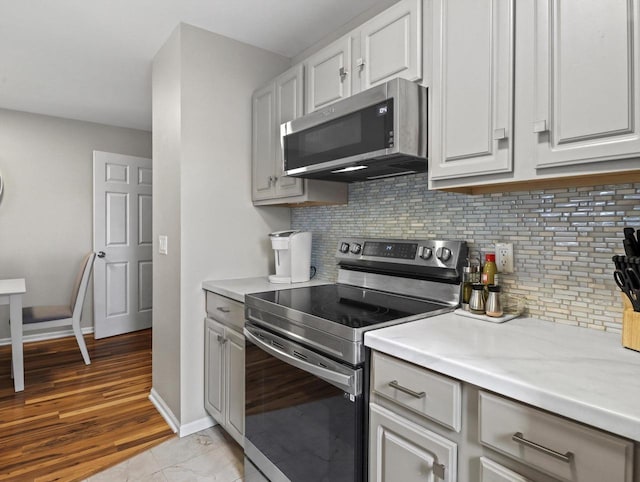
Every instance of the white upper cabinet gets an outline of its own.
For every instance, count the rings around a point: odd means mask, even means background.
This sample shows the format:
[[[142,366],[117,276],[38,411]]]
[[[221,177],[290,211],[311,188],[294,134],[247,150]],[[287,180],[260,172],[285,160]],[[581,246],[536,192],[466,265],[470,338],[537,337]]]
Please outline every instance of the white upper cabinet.
[[[307,74],[306,91],[306,98],[307,112],[311,112],[351,95],[351,77],[352,39],[351,35],[346,35],[308,58],[304,63]]]
[[[422,0],[402,0],[341,38],[322,49],[305,60],[306,75],[306,112],[312,112],[361,91],[391,79],[399,77],[414,81],[421,80],[423,75],[422,54]]]
[[[304,68],[302,64],[298,64],[277,77],[268,84],[254,92],[252,99],[252,200],[255,205],[282,205],[325,204],[345,204],[348,198],[348,186],[344,183],[310,180],[286,176],[284,172],[282,149],[280,138],[280,125],[301,116],[304,111]]]
[[[252,109],[253,113],[252,120],[252,196],[253,200],[267,199],[273,197],[275,188],[273,180],[274,174],[274,162],[276,138],[274,134],[276,129],[275,108],[275,83],[271,83],[254,93],[252,99]]]
[[[598,1],[570,0],[536,0],[533,32],[535,45],[533,85],[529,94],[534,96],[534,116],[529,131],[538,138],[535,144],[535,161],[538,168],[585,163],[636,156],[640,153],[640,33],[637,0]]]
[[[399,77],[412,81],[422,80],[422,0],[404,0],[394,5],[360,27],[360,55],[354,60],[354,71],[359,71],[360,81],[359,89],[363,90],[384,82],[392,78]]]
[[[431,89],[432,108],[429,180],[447,179],[494,173],[510,172],[513,168],[513,138],[514,38],[514,0],[433,0],[433,79]]]
[[[623,173],[629,181],[640,177],[640,43],[640,0],[535,0],[519,2],[515,8],[516,0],[433,0],[433,53],[431,97],[432,101],[429,183],[431,188],[469,188],[484,186],[497,191],[503,183],[524,182],[542,186],[550,179],[564,179],[570,186],[586,182],[617,182]]]
[[[304,187],[302,179],[286,177],[283,172],[282,151],[279,140],[280,124],[294,119],[303,114],[303,66],[299,65],[287,71],[263,88],[255,92],[253,96],[253,131],[252,148],[253,164],[252,169],[253,185],[252,196],[254,201],[292,196],[302,195]]]
[[[303,179],[285,176],[283,163],[282,146],[280,140],[280,125],[299,117],[304,114],[303,103],[303,66],[300,64],[276,78],[275,83],[276,102],[275,123],[276,134],[275,149],[276,154],[275,157],[274,173],[275,197],[295,196],[303,194]]]

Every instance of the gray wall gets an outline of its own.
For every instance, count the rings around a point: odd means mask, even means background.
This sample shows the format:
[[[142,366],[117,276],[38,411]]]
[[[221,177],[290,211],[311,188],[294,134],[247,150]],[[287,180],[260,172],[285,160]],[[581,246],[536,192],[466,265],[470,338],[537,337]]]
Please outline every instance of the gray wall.
[[[180,29],[177,28],[154,58],[152,76],[152,118],[154,167],[153,172],[153,344],[153,387],[176,416],[180,414],[180,281],[181,238],[180,233],[180,201],[181,115],[180,104],[181,94],[180,73],[181,61],[180,57],[181,47]],[[168,235],[168,255],[158,256],[158,234]]]
[[[622,247],[622,230],[625,225],[640,228],[640,184],[583,187],[473,196],[426,190],[427,176],[422,174],[391,179],[351,184],[348,206],[297,208],[292,210],[292,228],[310,230],[313,234],[312,263],[317,266],[319,277],[331,280],[336,278],[335,252],[339,237],[346,235],[401,238],[447,238],[468,240],[473,255],[482,255],[493,250],[494,242],[510,242],[514,244],[515,274],[504,276],[505,291],[526,297],[531,315],[547,320],[617,332],[621,330],[622,308],[620,293],[612,279],[613,265],[610,258],[615,254],[624,254]]]
[[[5,191],[0,201],[0,279],[19,277],[26,279],[27,292],[24,298],[24,305],[62,304],[68,303],[72,287],[82,256],[92,249],[93,190],[92,185],[92,166],[93,150],[98,150],[151,158],[151,136],[149,132],[0,109],[0,169],[5,180]],[[93,326],[92,286],[90,286],[83,315],[83,326]],[[0,306],[0,339],[9,339],[7,306]]]
[[[156,57],[154,64],[153,130],[154,148],[154,244],[160,234],[169,234],[169,256],[158,256],[154,245],[154,327],[153,388],[167,404],[182,427],[206,418],[203,406],[204,350],[204,309],[203,280],[267,275],[272,257],[267,234],[273,230],[289,228],[291,211],[287,208],[254,208],[251,202],[251,96],[254,91],[288,67],[289,59],[183,23]]]

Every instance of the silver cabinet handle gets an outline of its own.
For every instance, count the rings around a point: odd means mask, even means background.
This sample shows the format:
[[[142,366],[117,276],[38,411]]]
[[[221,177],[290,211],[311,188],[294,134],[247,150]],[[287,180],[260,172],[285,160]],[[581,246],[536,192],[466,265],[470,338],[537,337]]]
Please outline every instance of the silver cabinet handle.
[[[393,388],[407,394],[419,399],[424,398],[426,394],[425,393],[424,391],[420,392],[417,392],[405,387],[401,386],[397,381],[398,380],[394,380],[390,382],[389,381],[388,385]]]
[[[362,71],[363,67],[364,69],[365,63],[364,59],[360,58],[359,57],[356,61],[356,67],[359,67]]]
[[[557,459],[570,464],[574,456],[572,452],[568,451],[564,454],[548,448],[529,440],[525,439],[522,432],[517,432],[512,435],[512,440],[520,444],[534,449]]]
[[[493,139],[495,140],[499,140],[506,139],[507,137],[506,129],[504,128],[495,128],[493,134]]]
[[[339,74],[341,81],[345,81],[344,80],[348,74],[348,72],[344,67],[340,67],[339,72]]]
[[[535,133],[539,133],[546,132],[548,129],[546,120],[540,120],[533,123],[533,132]]]
[[[225,344],[227,341],[228,340],[221,335],[217,335],[217,339],[218,343],[223,344]]]
[[[445,467],[443,464],[439,464],[436,462],[434,462],[433,467],[433,472],[434,476],[443,480],[445,479]]]
[[[229,308],[222,306],[220,306],[216,308],[218,311],[225,313],[229,313],[231,310]]]

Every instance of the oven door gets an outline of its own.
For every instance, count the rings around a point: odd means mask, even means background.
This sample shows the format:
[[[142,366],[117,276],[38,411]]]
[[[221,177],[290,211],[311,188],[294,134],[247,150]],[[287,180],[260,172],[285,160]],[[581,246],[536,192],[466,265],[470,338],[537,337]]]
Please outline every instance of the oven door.
[[[339,363],[254,325],[246,324],[244,331],[246,343],[245,364],[245,454],[271,482],[288,481],[317,481],[346,482],[361,481],[363,476],[363,431],[364,401],[362,393],[362,368],[355,369]]]

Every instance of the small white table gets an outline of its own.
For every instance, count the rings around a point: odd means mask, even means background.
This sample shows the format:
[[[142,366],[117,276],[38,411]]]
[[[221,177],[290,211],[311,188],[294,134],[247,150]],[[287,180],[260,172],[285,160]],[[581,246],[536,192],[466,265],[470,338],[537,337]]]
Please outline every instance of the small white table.
[[[9,304],[12,353],[13,373],[15,392],[24,391],[24,377],[23,354],[22,331],[22,297],[26,291],[26,286],[25,279],[10,279],[6,280],[0,280],[0,305]]]

